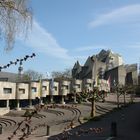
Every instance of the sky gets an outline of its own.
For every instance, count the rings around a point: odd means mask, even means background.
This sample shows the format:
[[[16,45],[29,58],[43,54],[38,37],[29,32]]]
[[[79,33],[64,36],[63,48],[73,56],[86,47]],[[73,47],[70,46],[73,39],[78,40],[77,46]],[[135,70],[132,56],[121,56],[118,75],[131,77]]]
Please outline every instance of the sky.
[[[88,57],[98,53],[103,49],[107,50],[110,49],[114,52],[120,54],[123,58],[125,64],[139,63],[140,59],[140,1],[138,0],[73,0],[31,0],[30,5],[33,11],[33,22],[32,29],[29,33],[27,38],[25,39],[17,37],[14,47],[11,51],[5,52],[3,48],[4,44],[1,42],[0,53],[0,62],[1,66],[6,64],[13,60],[13,61],[18,58],[22,58],[26,55],[36,54],[36,57],[32,58],[27,61],[23,62],[23,71],[26,71],[30,69],[43,73],[46,77],[51,74],[52,71],[63,71],[66,69],[71,69],[77,60],[83,65]],[[14,65],[2,71],[5,71],[17,73],[18,71],[18,65]]]

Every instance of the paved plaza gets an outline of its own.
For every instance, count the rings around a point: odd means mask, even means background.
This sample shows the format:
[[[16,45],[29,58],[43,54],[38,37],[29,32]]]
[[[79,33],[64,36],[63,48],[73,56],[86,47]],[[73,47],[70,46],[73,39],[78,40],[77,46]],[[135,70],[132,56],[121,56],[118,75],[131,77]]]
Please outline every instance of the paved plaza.
[[[85,122],[84,118],[90,116],[91,104],[89,103],[75,104],[59,105],[61,104],[55,105],[47,105],[47,107],[40,109],[40,111],[32,117],[30,123],[27,117],[22,117],[27,109],[24,109],[19,111],[15,110],[11,110],[7,115],[1,117],[0,123],[2,127],[2,134],[0,135],[0,139],[5,140],[21,140],[25,139],[30,140],[34,139],[37,140],[55,140],[68,139],[73,140],[77,139],[82,140],[88,139],[89,140],[95,138],[101,140],[105,140],[114,139],[110,137],[110,128],[112,121],[117,122],[118,131],[118,135],[117,139],[121,139],[127,136],[123,133],[127,134],[127,130],[134,133],[129,133],[127,140],[128,139],[134,136],[131,135],[138,132],[139,129],[134,128],[135,123],[128,123],[133,118],[136,122],[140,114],[137,111],[139,107],[139,103],[134,104],[112,113],[107,113],[117,107],[116,100],[116,95],[111,94],[106,97],[106,102],[96,102],[96,117],[101,115],[106,114],[100,121],[95,121]],[[28,127],[31,133],[27,136],[24,136],[24,133],[28,131]],[[126,98],[126,102],[130,102],[130,98],[128,95]],[[123,105],[123,97],[121,97],[120,101]],[[139,98],[135,98],[135,102],[139,102]],[[123,127],[127,126],[128,130]]]

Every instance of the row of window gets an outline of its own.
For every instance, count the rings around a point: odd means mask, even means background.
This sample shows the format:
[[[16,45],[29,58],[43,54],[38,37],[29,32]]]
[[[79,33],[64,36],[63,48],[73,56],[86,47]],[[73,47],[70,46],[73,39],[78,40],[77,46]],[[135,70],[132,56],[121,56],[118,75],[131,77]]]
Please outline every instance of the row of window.
[[[12,88],[3,88],[3,93],[8,94],[12,94]],[[36,93],[37,91],[37,87],[31,87],[31,91],[32,93]],[[19,93],[21,94],[25,94],[25,89],[23,88],[19,88]],[[64,89],[68,90],[69,88],[69,86],[67,85],[62,85],[62,89]],[[42,86],[42,91],[47,91],[48,89],[48,87],[46,86]],[[80,88],[82,86],[79,84],[75,84],[75,85],[76,88]],[[57,91],[58,89],[55,85],[53,88],[54,91]],[[91,85],[89,82],[88,86],[91,87]]]
[[[12,88],[3,88],[3,93],[7,94],[11,94],[12,92]],[[32,93],[38,92],[37,91],[37,87],[32,87],[31,89]],[[24,94],[25,94],[25,89],[21,88],[19,88],[19,93]],[[42,89],[44,91],[48,90],[47,89],[47,86],[43,86]],[[55,88],[53,89],[57,91],[57,87],[53,87]]]
[[[12,88],[3,88],[3,93],[7,94],[11,94],[12,92]],[[36,93],[37,91],[37,87],[32,87],[31,89],[32,93]],[[19,88],[19,93],[24,94],[25,94],[25,89],[21,88]],[[42,86],[42,90],[45,91],[48,89],[47,86]],[[70,86],[65,86],[67,85],[61,87],[64,89],[67,89],[68,91],[69,87]],[[58,89],[55,85],[53,88],[56,92]]]
[[[3,93],[6,94],[11,94],[12,92],[12,88],[3,88]],[[25,89],[19,88],[19,93],[24,94],[25,94]]]

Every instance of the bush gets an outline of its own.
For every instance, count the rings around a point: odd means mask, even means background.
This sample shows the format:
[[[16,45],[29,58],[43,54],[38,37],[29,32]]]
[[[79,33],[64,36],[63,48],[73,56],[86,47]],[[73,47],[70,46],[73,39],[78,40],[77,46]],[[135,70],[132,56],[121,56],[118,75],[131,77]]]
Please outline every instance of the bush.
[[[24,114],[23,117],[27,117],[31,116],[31,112],[27,109]]]

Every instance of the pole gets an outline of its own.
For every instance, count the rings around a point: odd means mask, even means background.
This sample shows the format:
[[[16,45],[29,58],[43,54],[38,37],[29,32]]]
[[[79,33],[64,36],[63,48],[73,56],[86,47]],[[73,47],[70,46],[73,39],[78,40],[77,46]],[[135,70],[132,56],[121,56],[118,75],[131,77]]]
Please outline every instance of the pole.
[[[76,90],[74,90],[74,103],[77,103],[76,98]]]
[[[50,86],[51,90],[50,94],[51,92],[50,97],[50,102],[53,103],[54,101],[53,97],[54,93],[54,78],[52,78],[51,81],[51,85]]]
[[[17,100],[17,110],[21,109],[20,108],[20,96],[19,93],[20,95],[19,90],[19,84],[21,81],[22,77],[22,73],[23,69],[22,64],[23,59],[21,59],[19,65],[20,63],[18,70],[18,79],[16,88]]]
[[[9,108],[9,99],[7,99],[6,107]]]
[[[125,98],[126,92],[124,90],[124,107],[126,103],[126,96]]]
[[[91,117],[95,117],[96,116],[95,107],[95,93],[93,91],[93,95],[91,103],[92,103],[91,110]]]
[[[29,88],[28,92],[29,94],[29,106],[31,109],[32,105],[32,96],[31,85],[31,81],[29,81]]]
[[[51,126],[47,125],[47,129],[46,136],[49,136],[50,134],[50,127]]]
[[[117,135],[117,123],[116,122],[112,122],[111,125],[111,132],[110,136],[112,137],[116,137]]]
[[[62,94],[62,102],[61,100],[62,104],[65,104],[64,97]]]
[[[42,97],[43,99],[42,94],[42,82],[43,82],[41,78],[40,80],[40,104],[43,104],[43,100]]]

